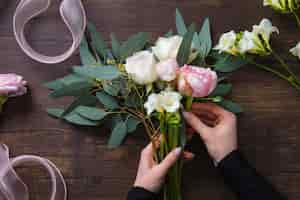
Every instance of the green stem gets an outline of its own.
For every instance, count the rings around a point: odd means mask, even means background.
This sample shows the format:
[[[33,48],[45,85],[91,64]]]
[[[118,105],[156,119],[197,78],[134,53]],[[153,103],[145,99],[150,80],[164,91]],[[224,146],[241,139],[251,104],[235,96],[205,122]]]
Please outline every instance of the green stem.
[[[287,64],[285,62],[277,53],[272,50],[272,54],[274,55],[275,59],[277,59],[281,65],[293,78],[297,79],[297,77]]]
[[[300,28],[300,18],[296,11],[294,11],[292,12],[296,19],[298,25]]]
[[[188,96],[186,99],[186,109],[187,111],[191,110],[192,105],[193,101],[193,97],[192,96]]]

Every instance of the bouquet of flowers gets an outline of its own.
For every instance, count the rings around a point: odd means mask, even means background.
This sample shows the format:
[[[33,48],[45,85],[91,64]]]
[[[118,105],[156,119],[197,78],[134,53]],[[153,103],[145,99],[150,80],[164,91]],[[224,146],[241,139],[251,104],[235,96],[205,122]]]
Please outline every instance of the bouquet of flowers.
[[[27,83],[23,78],[23,77],[16,74],[0,74],[0,113],[2,110],[3,106],[8,99],[10,97],[21,96],[27,93],[27,89],[26,87]]]
[[[121,44],[113,33],[111,37],[111,49],[106,43],[93,25],[89,22],[87,33],[80,46],[80,55],[83,66],[73,66],[71,74],[45,84],[52,90],[50,97],[56,98],[66,96],[74,96],[74,101],[65,108],[49,108],[48,113],[52,116],[76,125],[89,126],[98,126],[103,122],[111,127],[112,131],[108,143],[108,148],[116,148],[123,142],[128,133],[134,132],[139,124],[143,124],[149,138],[152,142],[159,135],[161,139],[160,147],[154,156],[158,163],[174,148],[185,145],[186,141],[185,134],[185,125],[181,111],[190,109],[192,103],[205,101],[216,103],[235,113],[243,112],[241,107],[225,98],[231,91],[232,85],[226,82],[226,78],[213,69],[221,69],[225,66],[233,67],[242,65],[247,63],[238,57],[223,53],[219,53],[212,49],[212,43],[209,20],[205,20],[199,33],[193,24],[187,27],[180,12],[176,10],[176,20],[177,34],[169,32],[152,44],[147,33],[137,33]],[[182,161],[178,162],[169,172],[164,189],[164,200],[181,200],[180,188]]]

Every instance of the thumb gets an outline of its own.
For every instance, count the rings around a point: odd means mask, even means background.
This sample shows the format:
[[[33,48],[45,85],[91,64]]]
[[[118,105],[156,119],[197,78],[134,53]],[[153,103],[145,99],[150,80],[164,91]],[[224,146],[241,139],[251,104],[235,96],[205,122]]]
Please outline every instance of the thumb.
[[[177,147],[168,154],[165,158],[157,167],[158,172],[161,177],[165,176],[168,172],[168,171],[176,162],[179,159],[182,152],[182,148],[181,147]]]

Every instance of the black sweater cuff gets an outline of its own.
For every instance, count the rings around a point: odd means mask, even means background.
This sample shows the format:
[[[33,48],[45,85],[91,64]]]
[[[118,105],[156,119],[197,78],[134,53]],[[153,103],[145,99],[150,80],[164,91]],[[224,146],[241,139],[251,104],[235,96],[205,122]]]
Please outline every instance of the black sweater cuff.
[[[275,189],[263,176],[259,175],[255,168],[254,169],[237,149],[223,159],[217,166],[221,173],[224,179],[225,184],[228,185],[231,190],[238,195],[239,199],[246,200],[267,200],[265,199],[272,200],[280,200],[284,199],[280,193],[275,190]]]
[[[128,200],[158,200],[158,195],[143,188],[139,187],[134,187],[128,192],[127,199]]]

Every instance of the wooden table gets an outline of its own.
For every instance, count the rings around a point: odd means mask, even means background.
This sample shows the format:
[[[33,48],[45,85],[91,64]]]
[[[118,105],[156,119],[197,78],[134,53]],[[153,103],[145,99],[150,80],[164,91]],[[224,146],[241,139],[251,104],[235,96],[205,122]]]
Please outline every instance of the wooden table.
[[[54,161],[62,171],[67,181],[70,200],[117,200],[124,199],[127,192],[134,180],[140,150],[147,142],[142,130],[130,136],[122,147],[114,151],[106,149],[106,144],[108,137],[108,131],[100,128],[79,128],[51,118],[44,112],[47,107],[63,105],[67,100],[54,101],[47,97],[49,91],[41,85],[45,82],[57,78],[66,74],[72,65],[80,63],[78,53],[64,63],[53,65],[39,64],[25,56],[18,46],[13,36],[12,23],[12,17],[18,1],[10,0],[1,2],[0,19],[0,73],[15,72],[24,76],[30,82],[30,93],[26,96],[10,100],[1,116],[0,139],[10,147],[12,156],[27,153],[44,156]],[[264,175],[292,200],[300,200],[300,94],[286,83],[271,75],[256,69],[251,65],[231,76],[231,81],[235,86],[232,97],[245,108],[245,113],[239,117],[239,138],[240,146],[251,163]],[[215,41],[221,33],[229,30],[250,29],[252,25],[257,23],[264,17],[271,18],[275,25],[280,28],[280,35],[275,37],[273,44],[279,48],[281,52],[286,52],[300,40],[300,31],[292,18],[276,14],[268,8],[263,8],[261,0],[191,0],[187,1],[163,0],[116,0],[112,1],[96,0],[86,0],[84,2],[89,20],[93,21],[107,40],[110,32],[116,32],[119,38],[124,39],[131,34],[140,31],[152,32],[152,39],[174,27],[174,12],[176,7],[180,8],[187,21],[196,21],[199,25],[207,15],[211,18]],[[233,195],[225,188],[220,177],[211,162],[201,142],[194,140],[191,148],[198,154],[197,158],[185,167],[184,172],[185,176],[183,189],[187,200],[209,199],[214,200],[225,200],[235,199]],[[42,52],[54,55],[64,50],[72,43],[67,30],[60,20],[57,0],[46,15],[33,21],[28,37],[31,43]],[[17,169],[30,187],[32,199],[45,199],[49,185],[49,178],[44,171],[38,168],[22,168]],[[290,57],[290,62],[299,66],[295,59]]]

